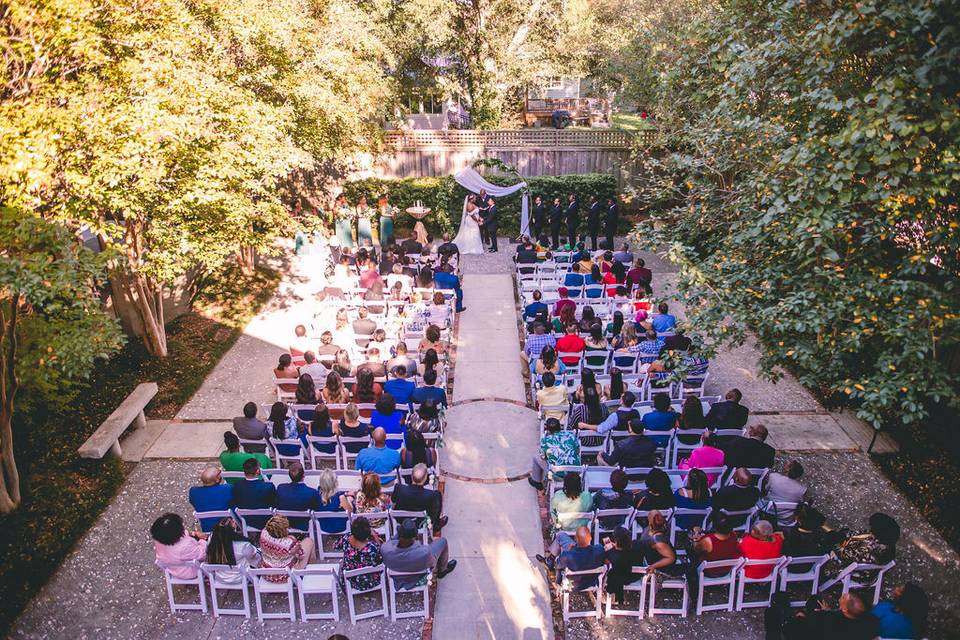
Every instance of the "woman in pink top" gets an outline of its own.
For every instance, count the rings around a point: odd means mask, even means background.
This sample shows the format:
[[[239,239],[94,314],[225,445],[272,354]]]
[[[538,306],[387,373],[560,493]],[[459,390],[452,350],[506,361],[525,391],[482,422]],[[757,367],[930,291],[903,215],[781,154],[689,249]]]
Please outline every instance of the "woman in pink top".
[[[193,561],[204,561],[207,543],[207,534],[197,531],[187,531],[181,517],[174,513],[166,513],[159,517],[151,527],[151,535],[155,542],[155,548],[156,560],[168,570],[173,577],[187,580],[196,578],[198,573],[198,566],[187,564]]]
[[[705,431],[702,437],[702,446],[694,450],[689,457],[682,461],[679,465],[680,469],[720,467],[724,465],[724,452],[715,446],[717,438],[713,432]],[[717,473],[707,473],[707,479],[708,485],[713,485],[718,475]]]

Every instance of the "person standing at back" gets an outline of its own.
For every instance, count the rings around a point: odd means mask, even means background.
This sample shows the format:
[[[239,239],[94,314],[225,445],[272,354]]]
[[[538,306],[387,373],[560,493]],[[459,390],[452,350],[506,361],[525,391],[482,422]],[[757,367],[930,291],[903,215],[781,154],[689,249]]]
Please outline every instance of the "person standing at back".
[[[577,239],[577,231],[579,226],[580,220],[579,203],[575,194],[570,194],[568,198],[568,203],[565,214],[566,224],[568,239],[568,244],[572,247],[576,245]]]
[[[550,223],[552,247],[555,250],[560,247],[559,236],[561,227],[564,220],[564,212],[560,197],[555,197],[550,212]]]
[[[532,221],[531,238],[539,239],[542,232],[545,230],[547,217],[546,206],[541,196],[537,195],[534,199],[534,203]]]
[[[595,194],[590,199],[588,215],[588,231],[591,242],[591,250],[595,251],[599,248],[597,246],[603,206]],[[608,245],[608,249],[613,248]]]
[[[606,202],[606,215],[605,228],[607,243],[607,247],[612,250],[614,246],[614,240],[619,221],[619,215],[617,202],[614,197],[609,197]],[[632,253],[629,259],[623,262],[632,262]],[[628,251],[625,244],[623,251]]]

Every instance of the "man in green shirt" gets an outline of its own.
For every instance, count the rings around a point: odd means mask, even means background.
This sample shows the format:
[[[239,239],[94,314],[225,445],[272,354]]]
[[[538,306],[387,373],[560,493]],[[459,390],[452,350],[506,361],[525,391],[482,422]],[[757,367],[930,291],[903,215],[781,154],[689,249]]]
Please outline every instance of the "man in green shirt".
[[[269,469],[274,467],[272,460],[266,455],[262,453],[247,453],[240,450],[240,444],[238,436],[232,432],[228,431],[223,434],[224,443],[227,449],[219,455],[219,460],[224,471],[235,471],[242,472],[244,463],[247,460],[253,458],[259,462],[261,469]],[[235,478],[227,478],[226,482],[231,485],[239,479]]]

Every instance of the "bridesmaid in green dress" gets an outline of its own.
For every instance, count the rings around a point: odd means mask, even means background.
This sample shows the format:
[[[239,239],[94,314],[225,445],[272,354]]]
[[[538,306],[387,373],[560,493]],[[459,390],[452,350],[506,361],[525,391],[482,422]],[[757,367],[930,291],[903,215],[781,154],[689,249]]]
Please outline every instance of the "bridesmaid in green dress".
[[[365,196],[361,196],[356,208],[357,226],[357,242],[358,246],[366,246],[366,241],[373,241],[371,218],[373,212],[367,203]]]
[[[336,220],[335,225],[337,238],[341,247],[350,248],[354,247],[352,227],[353,212],[348,205],[345,196],[339,195],[335,203],[335,212]]]
[[[393,213],[395,212],[389,203],[388,195],[382,195],[378,201],[379,221],[379,231],[380,243],[383,250],[386,250],[387,246],[394,241]]]

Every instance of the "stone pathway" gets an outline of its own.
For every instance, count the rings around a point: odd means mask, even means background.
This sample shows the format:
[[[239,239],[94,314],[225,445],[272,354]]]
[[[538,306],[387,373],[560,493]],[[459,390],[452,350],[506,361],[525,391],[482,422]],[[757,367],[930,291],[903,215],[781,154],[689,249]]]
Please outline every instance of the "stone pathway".
[[[519,368],[519,342],[512,282],[509,273],[481,274],[472,270],[468,261],[464,285],[466,312],[460,315],[453,395],[441,464],[445,477],[445,510],[451,522],[443,531],[451,546],[451,555],[460,566],[441,583],[432,633],[437,640],[504,638],[538,639],[552,637],[552,617],[545,577],[533,555],[543,550],[536,496],[523,478],[538,442],[537,414],[525,406],[525,390]]]

